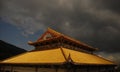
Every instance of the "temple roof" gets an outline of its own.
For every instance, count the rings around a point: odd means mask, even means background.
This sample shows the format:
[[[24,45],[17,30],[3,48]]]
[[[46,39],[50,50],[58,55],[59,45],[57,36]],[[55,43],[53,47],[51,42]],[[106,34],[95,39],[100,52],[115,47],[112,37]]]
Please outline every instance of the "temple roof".
[[[62,38],[63,39],[68,40],[81,46],[83,46],[88,49],[92,51],[98,50],[98,49],[86,44],[82,42],[72,38],[68,36],[58,32],[50,28],[48,28],[46,32],[39,38],[38,39],[36,42],[29,42],[30,45],[34,45],[44,41],[49,41],[53,40],[57,38],[58,39]],[[51,34],[51,38],[46,39],[45,40],[46,36],[50,36]]]
[[[54,48],[52,48],[52,47],[48,49],[42,50],[32,51],[28,52],[15,56],[11,58],[9,58],[1,62],[0,63],[1,64],[20,64],[31,65],[29,64],[34,65],[38,65],[45,64],[43,65],[50,64],[54,64],[54,65],[58,64],[62,64],[71,63],[75,65],[114,65],[114,63],[110,61],[98,56],[94,54],[78,51],[67,48],[65,48],[62,46]],[[33,45],[35,45],[43,42],[44,41],[51,41],[56,39],[57,40],[61,38],[66,39],[71,42],[75,43],[79,45],[86,46],[84,47],[92,50],[96,50],[94,48],[86,44],[76,40],[67,36],[49,28],[48,29],[36,42],[32,42],[28,44]]]
[[[60,48],[51,49],[47,50],[39,51],[27,52],[16,56],[11,58],[9,58],[1,62],[1,64],[27,64],[25,65],[29,64],[27,65],[31,64],[33,65],[48,64],[63,64],[71,62],[72,63],[76,65],[80,65],[84,64],[91,65],[114,65],[114,63],[110,61],[96,55],[83,52],[81,52],[69,49],[63,48],[62,47]]]

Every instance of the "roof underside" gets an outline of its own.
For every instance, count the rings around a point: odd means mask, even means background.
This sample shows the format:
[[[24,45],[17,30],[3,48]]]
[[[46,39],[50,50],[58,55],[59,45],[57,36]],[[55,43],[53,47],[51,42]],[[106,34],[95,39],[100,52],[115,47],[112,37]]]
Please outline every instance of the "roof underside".
[[[77,51],[64,48],[57,48],[55,49],[46,50],[40,51],[29,52],[13,57],[8,59],[1,62],[3,64],[60,64],[69,63],[67,62],[72,61],[71,63],[79,65],[79,64],[83,64],[96,65],[114,65],[114,63],[105,59],[102,58],[95,55],[82,52]],[[70,59],[72,60],[69,60]]]

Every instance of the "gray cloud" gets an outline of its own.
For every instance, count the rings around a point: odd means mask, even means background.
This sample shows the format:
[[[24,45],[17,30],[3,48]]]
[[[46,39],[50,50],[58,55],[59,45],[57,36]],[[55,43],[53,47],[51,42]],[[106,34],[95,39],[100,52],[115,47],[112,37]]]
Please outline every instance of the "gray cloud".
[[[105,52],[113,54],[114,56],[118,56],[118,55],[120,52],[119,44],[120,42],[120,10],[119,6],[120,1],[118,0],[108,0],[110,1],[104,0],[97,1],[95,0],[1,0],[0,12],[0,17],[2,17],[2,20],[6,21],[14,25],[23,30],[23,35],[28,36],[32,34],[34,34],[40,30],[43,30],[47,28],[47,27],[51,27],[63,33],[73,37],[89,44],[95,47],[101,48],[100,49],[101,52],[105,51]],[[118,54],[114,54],[117,53],[119,53]]]

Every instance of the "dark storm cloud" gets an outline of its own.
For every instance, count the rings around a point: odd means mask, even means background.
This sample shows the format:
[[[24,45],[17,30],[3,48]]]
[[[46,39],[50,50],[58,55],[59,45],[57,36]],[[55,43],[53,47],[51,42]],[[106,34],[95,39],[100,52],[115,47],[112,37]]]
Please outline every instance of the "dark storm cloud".
[[[1,15],[2,19],[14,25],[23,30],[24,30],[22,34],[25,35],[33,34],[38,31],[42,29],[42,30],[48,28],[46,27],[51,27],[63,33],[73,37],[89,44],[95,47],[101,48],[99,49],[102,51],[103,51],[111,53],[115,53],[115,52],[119,53],[120,51],[119,42],[120,44],[120,8],[119,10],[120,4],[119,6],[120,1],[118,0],[102,0],[98,1],[94,0],[2,0],[1,3],[2,3],[0,17]]]
[[[120,13],[120,7],[119,9],[120,4],[120,0],[108,0],[110,1],[105,0],[101,0],[102,4],[103,2],[104,7],[102,8],[106,8],[109,9],[118,13]]]

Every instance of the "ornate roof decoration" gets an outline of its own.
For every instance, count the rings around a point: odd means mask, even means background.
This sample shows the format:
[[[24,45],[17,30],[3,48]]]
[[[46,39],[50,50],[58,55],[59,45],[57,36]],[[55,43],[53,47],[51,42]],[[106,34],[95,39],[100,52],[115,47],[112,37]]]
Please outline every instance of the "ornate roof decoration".
[[[98,49],[86,44],[82,42],[77,40],[65,35],[54,30],[50,28],[48,28],[46,32],[35,42],[30,42],[27,44],[34,45],[38,44],[42,42],[46,42],[51,41],[57,39],[61,39],[66,40],[70,42],[74,43],[78,45],[83,46],[88,49],[92,51],[98,50]]]

